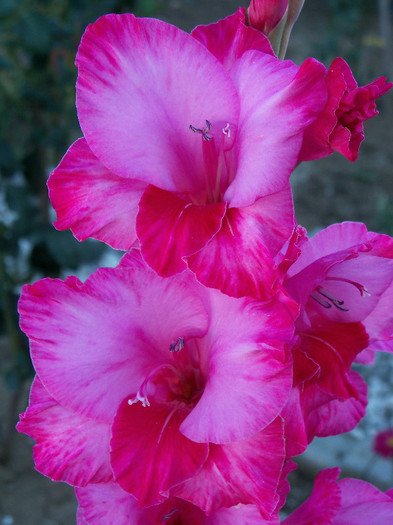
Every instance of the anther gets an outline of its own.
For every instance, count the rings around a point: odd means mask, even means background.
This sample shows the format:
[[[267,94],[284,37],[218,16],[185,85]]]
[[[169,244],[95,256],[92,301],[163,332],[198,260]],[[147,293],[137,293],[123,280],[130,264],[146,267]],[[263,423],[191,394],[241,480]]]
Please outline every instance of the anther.
[[[150,405],[150,403],[147,397],[147,394],[146,396],[140,395],[140,394],[139,390],[136,395],[133,399],[128,399],[128,405],[130,405],[130,406],[138,402],[139,401],[141,402],[143,407],[151,406]]]
[[[228,122],[225,127],[222,130],[223,134],[227,136],[229,139],[231,135],[230,126]]]
[[[178,339],[170,344],[169,349],[170,352],[180,352],[184,347],[184,338],[182,337],[178,337]]]
[[[194,127],[194,126],[190,124],[190,126],[189,126],[191,130],[192,131],[196,133],[202,134],[203,141],[204,140],[209,141],[213,139],[213,137],[209,132],[212,126],[212,125],[207,119],[206,121],[206,125],[203,129]]]
[[[344,302],[343,300],[339,300],[335,298],[332,294],[323,288],[318,286],[309,296],[317,302],[323,307],[327,309],[331,308],[333,306],[342,311],[348,311],[348,308],[343,306]]]

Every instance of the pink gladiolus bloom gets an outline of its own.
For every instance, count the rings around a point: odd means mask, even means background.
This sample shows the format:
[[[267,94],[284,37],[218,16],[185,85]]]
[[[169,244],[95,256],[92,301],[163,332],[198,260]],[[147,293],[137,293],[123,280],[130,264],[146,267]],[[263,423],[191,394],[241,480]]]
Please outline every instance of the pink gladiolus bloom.
[[[374,451],[381,456],[389,458],[393,457],[393,429],[389,429],[379,432],[375,437],[373,447]]]
[[[292,199],[288,179],[297,162],[304,129],[308,127],[326,103],[325,68],[313,59],[309,59],[300,67],[272,56],[264,38],[251,28],[241,28],[232,17],[224,23],[229,35],[240,35],[236,45],[231,47],[225,64],[220,63],[208,47],[201,44],[203,30],[192,36],[166,23],[151,19],[142,19],[127,14],[104,16],[86,30],[78,51],[77,110],[84,137],[73,144],[49,180],[50,197],[57,214],[56,228],[70,228],[79,240],[94,236],[117,249],[128,250],[138,237],[143,258],[159,275],[169,276],[190,268],[201,282],[233,296],[271,297],[279,287],[273,259],[291,234],[294,225]],[[217,55],[225,53],[218,42]]]
[[[300,161],[311,160],[327,156],[337,150],[351,161],[357,160],[360,144],[364,139],[363,122],[377,115],[375,100],[387,92],[392,88],[393,83],[386,83],[386,77],[380,77],[366,86],[359,87],[347,63],[341,58],[336,58],[331,65],[326,76],[326,84],[328,91],[328,101],[325,108],[317,119],[305,131],[303,143],[299,158]]]
[[[316,478],[312,495],[297,509],[287,518],[282,521],[282,525],[384,525],[393,523],[393,501],[389,493],[383,493],[368,482],[351,478],[344,479],[337,481],[340,472],[338,468],[322,470]]]
[[[145,507],[162,503],[171,495],[187,500],[208,513],[240,503],[257,505],[262,514],[269,517],[278,504],[285,449],[283,422],[278,416],[291,391],[292,369],[286,346],[293,334],[292,316],[287,307],[276,300],[265,304],[247,298],[237,299],[199,285],[190,271],[164,280],[147,267],[136,251],[131,251],[117,268],[96,270],[84,284],[72,276],[65,281],[45,279],[24,287],[19,305],[22,328],[30,339],[32,361],[37,373],[31,392],[29,409],[22,416],[17,429],[35,438],[34,458],[37,470],[53,479],[84,487],[97,483],[115,483]]]
[[[289,294],[300,304],[300,315],[296,322],[297,339],[292,347],[294,362],[294,386],[299,390],[293,393],[283,415],[291,429],[292,441],[303,447],[315,437],[336,434],[353,429],[364,415],[367,398],[366,384],[358,374],[349,370],[355,360],[366,361],[370,356],[362,357],[362,351],[378,340],[379,349],[389,351],[393,335],[393,318],[391,304],[393,289],[393,241],[390,237],[369,232],[363,224],[347,222],[330,226],[302,244],[299,257],[288,269],[285,286]],[[304,427],[297,423],[297,419],[301,420],[301,413],[304,418]]]

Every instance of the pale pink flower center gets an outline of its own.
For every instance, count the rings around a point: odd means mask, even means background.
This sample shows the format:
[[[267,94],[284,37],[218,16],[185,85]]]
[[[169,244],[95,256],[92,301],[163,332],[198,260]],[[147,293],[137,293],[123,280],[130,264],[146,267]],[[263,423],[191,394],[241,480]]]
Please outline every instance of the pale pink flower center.
[[[170,344],[168,351],[168,357],[172,358],[170,362],[162,364],[156,367],[147,375],[135,396],[127,401],[129,405],[139,402],[145,407],[150,406],[150,397],[156,402],[163,402],[165,403],[179,401],[184,403],[192,407],[196,404],[202,394],[204,386],[204,381],[199,366],[199,360],[197,356],[198,350],[198,346],[196,340],[189,340],[186,348],[184,338],[180,337]]]

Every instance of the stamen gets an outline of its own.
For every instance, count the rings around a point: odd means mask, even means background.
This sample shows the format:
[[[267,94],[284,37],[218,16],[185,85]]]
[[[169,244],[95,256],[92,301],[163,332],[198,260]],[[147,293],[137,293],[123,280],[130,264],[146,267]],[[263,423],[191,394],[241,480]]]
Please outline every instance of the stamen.
[[[204,140],[209,141],[213,140],[213,137],[209,132],[212,126],[212,125],[207,119],[206,121],[206,125],[203,129],[194,127],[194,126],[190,124],[190,126],[189,126],[191,130],[192,131],[196,133],[202,134],[203,141]]]
[[[352,285],[356,288],[357,288],[359,292],[362,297],[369,296],[371,295],[367,290],[365,286],[357,282],[348,279],[337,277],[326,277],[326,280],[338,281],[345,282]]]
[[[184,338],[182,337],[178,337],[178,339],[170,344],[169,349],[170,352],[176,352],[176,353],[180,351],[184,348]]]
[[[343,300],[339,300],[333,296],[330,292],[319,286],[310,294],[310,297],[320,304],[323,307],[327,309],[331,308],[333,306],[342,311],[349,311],[346,307],[343,306],[344,302]]]
[[[310,295],[310,297],[320,304],[322,306],[327,309],[331,308],[332,306],[331,304],[324,299],[318,295],[316,291],[313,291]]]
[[[143,407],[151,406],[147,396],[147,389],[149,381],[151,381],[153,377],[159,373],[163,370],[168,370],[175,374],[175,376],[181,381],[185,379],[182,376],[172,365],[168,364],[164,364],[157,367],[147,375],[147,376],[140,387],[134,398],[128,399],[128,405],[132,405],[138,402],[141,402]]]
[[[143,395],[140,394],[140,391],[138,391],[136,395],[133,399],[129,399],[127,404],[131,406],[139,401],[141,402],[143,407],[144,407],[150,406],[150,403],[147,397],[147,394]]]

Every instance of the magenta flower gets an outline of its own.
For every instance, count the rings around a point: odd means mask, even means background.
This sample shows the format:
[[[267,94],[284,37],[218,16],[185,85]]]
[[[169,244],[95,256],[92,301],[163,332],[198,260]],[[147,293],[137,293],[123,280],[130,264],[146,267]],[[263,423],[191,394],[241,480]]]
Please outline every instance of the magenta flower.
[[[305,132],[299,160],[311,160],[327,156],[337,150],[352,162],[357,159],[360,145],[364,138],[363,122],[377,115],[375,100],[387,92],[392,88],[393,83],[386,83],[386,77],[380,77],[368,85],[359,88],[347,63],[341,58],[336,58],[331,65],[326,76],[326,84],[328,91],[328,101],[324,110]]]
[[[351,478],[344,479],[337,481],[340,472],[338,468],[322,470],[316,478],[313,491],[309,498],[287,518],[282,521],[282,525],[304,525],[308,524],[335,525],[386,525],[393,522],[393,501],[390,492],[384,493],[369,483],[364,481]]]
[[[17,428],[36,439],[34,457],[37,470],[50,477],[80,487],[113,481],[145,507],[162,503],[171,495],[183,498],[211,513],[223,506],[228,507],[242,503],[255,503],[264,515],[269,516],[279,503],[277,489],[280,483],[285,453],[283,422],[278,416],[289,395],[293,372],[286,347],[293,334],[292,316],[285,305],[276,300],[264,305],[250,299],[234,299],[198,284],[190,272],[181,275],[163,279],[147,268],[137,253],[130,252],[116,269],[98,269],[84,284],[72,277],[65,281],[45,279],[24,287],[19,306],[22,328],[30,339],[31,355],[37,375],[32,388],[29,406]]]
[[[393,457],[393,429],[387,429],[376,434],[373,445],[373,448],[376,453],[384,457]]]
[[[152,19],[137,19],[131,15],[106,15],[87,28],[78,51],[77,110],[84,137],[73,144],[49,180],[50,196],[58,217],[55,226],[60,229],[70,228],[79,240],[94,236],[118,249],[128,250],[138,238],[144,260],[160,275],[169,276],[190,268],[201,282],[233,296],[271,297],[279,287],[273,259],[291,234],[294,225],[292,199],[288,179],[297,162],[304,129],[309,126],[327,101],[323,77],[326,69],[314,59],[308,59],[300,68],[289,61],[281,61],[271,55],[265,38],[252,28],[238,28],[241,37],[236,46],[230,46],[226,67],[200,42],[202,29],[193,37],[168,24]],[[234,19],[230,18],[225,27],[236,29]],[[222,44],[217,44],[217,54],[223,54]]]
[[[296,322],[296,338],[292,348],[294,363],[294,390],[283,414],[290,437],[289,442],[300,452],[316,436],[327,436],[351,430],[365,414],[367,399],[367,389],[363,379],[355,372],[351,371],[351,365],[356,359],[365,362],[370,361],[370,351],[377,349],[389,351],[393,337],[393,317],[390,305],[393,291],[393,239],[385,235],[370,233],[362,223],[343,223],[330,226],[306,242],[301,238],[300,256],[288,269],[285,286],[290,295],[300,306],[300,315]]]

